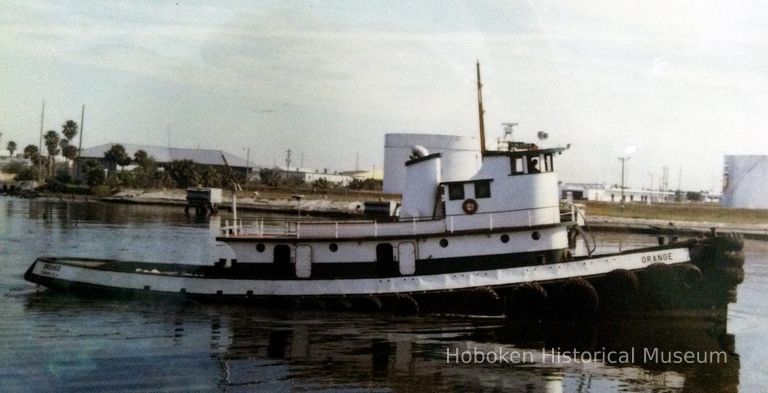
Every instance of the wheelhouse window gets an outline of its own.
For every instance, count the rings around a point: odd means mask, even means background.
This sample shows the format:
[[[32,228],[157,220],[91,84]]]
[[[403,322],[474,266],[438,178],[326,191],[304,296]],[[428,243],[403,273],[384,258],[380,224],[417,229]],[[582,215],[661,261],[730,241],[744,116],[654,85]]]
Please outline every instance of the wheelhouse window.
[[[553,153],[543,153],[541,154],[528,154],[516,157],[510,157],[511,171],[511,175],[532,174],[547,172],[554,172]]]
[[[448,186],[448,190],[449,200],[457,200],[464,199],[464,184],[462,183],[455,183],[453,184],[449,184]]]
[[[489,179],[484,181],[478,181],[474,183],[475,193],[475,198],[491,198],[491,188]]]
[[[511,174],[513,175],[522,174],[526,173],[523,165],[523,157],[514,157],[512,158],[511,159]]]
[[[541,171],[541,163],[539,160],[540,157],[538,155],[536,156],[528,156],[527,167],[528,165],[528,173],[540,173]]]

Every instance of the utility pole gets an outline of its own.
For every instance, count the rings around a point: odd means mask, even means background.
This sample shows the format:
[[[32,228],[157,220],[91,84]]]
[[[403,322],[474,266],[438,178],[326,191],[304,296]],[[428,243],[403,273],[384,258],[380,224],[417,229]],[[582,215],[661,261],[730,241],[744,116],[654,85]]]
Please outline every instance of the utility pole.
[[[653,189],[654,177],[652,172],[648,172],[647,174],[649,175],[650,181],[650,186],[648,198],[649,203],[652,201],[653,197]]]
[[[629,157],[618,157],[621,162],[621,208],[623,212],[625,201],[625,162],[629,160],[631,158]]]
[[[248,181],[251,170],[250,167],[250,147],[246,147],[248,148],[241,148],[246,151],[247,155],[246,162],[246,184]]]
[[[40,125],[39,145],[38,148],[38,180],[42,180],[40,178],[42,170],[41,166],[42,162],[41,158],[42,154],[42,146],[43,134],[44,122],[45,106],[45,102],[43,99],[42,106]]]
[[[286,166],[286,172],[289,172],[290,170],[291,156],[291,149],[288,149],[286,152],[286,156],[285,160]]]
[[[82,105],[81,116],[80,131],[78,149],[76,165],[76,179],[80,180],[81,174],[80,162],[80,158],[82,147],[82,142],[84,126],[84,117],[85,105]]]

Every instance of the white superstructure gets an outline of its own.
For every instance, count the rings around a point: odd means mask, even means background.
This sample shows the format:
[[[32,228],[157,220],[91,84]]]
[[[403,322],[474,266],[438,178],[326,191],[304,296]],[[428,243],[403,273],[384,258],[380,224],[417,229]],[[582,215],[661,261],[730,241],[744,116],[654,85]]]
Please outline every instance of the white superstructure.
[[[384,172],[383,191],[389,193],[403,193],[406,181],[406,169],[404,164],[409,160],[412,154],[411,148],[416,145],[422,146],[432,153],[440,153],[442,157],[440,174],[442,181],[449,181],[465,179],[475,174],[481,165],[480,152],[480,143],[477,137],[450,135],[393,133],[385,135]]]

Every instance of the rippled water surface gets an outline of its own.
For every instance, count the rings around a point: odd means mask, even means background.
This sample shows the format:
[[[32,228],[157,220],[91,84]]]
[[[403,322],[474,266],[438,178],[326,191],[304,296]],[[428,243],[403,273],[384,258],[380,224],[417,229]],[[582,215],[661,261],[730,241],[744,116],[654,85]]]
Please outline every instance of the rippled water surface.
[[[50,292],[23,281],[22,274],[38,255],[62,255],[195,263],[209,263],[220,257],[232,257],[227,248],[213,240],[219,220],[199,222],[187,219],[180,208],[69,202],[42,202],[0,196],[0,391],[106,391],[110,390],[173,391],[466,391],[475,390],[543,392],[632,391],[675,392],[765,391],[768,387],[768,243],[747,242],[745,282],[739,287],[737,304],[732,304],[723,319],[687,317],[602,321],[594,324],[529,326],[512,323],[500,318],[449,316],[404,317],[391,315],[269,309],[232,305],[82,298]],[[673,364],[645,359],[642,351],[655,349],[663,352],[726,353],[725,363]],[[625,353],[635,352],[635,359],[609,363],[598,361],[572,362],[547,357],[551,349]],[[451,354],[467,353],[530,355],[525,362],[448,363]],[[597,234],[604,251],[650,244],[655,240],[641,236]]]

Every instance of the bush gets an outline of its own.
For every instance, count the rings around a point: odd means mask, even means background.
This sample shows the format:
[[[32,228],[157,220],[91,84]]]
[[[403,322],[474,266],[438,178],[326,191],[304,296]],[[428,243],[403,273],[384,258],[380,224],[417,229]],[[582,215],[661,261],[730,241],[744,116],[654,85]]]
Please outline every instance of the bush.
[[[36,180],[37,171],[30,167],[26,167],[16,174],[15,180],[20,181]]]
[[[48,179],[46,185],[42,188],[47,191],[55,193],[78,194],[88,194],[90,191],[88,187],[60,182],[55,179]]]
[[[86,166],[85,174],[86,182],[89,186],[96,186],[104,183],[105,177],[104,168],[99,164],[92,162],[88,162]]]
[[[353,190],[380,190],[382,186],[382,182],[369,178],[360,180],[356,178],[351,181],[347,187]]]
[[[31,168],[24,162],[22,161],[15,161],[17,162],[12,162],[7,164],[2,167],[2,171],[6,173],[13,174],[18,174],[23,171]]]
[[[90,189],[90,193],[98,197],[105,197],[111,195],[111,190],[108,186],[104,185],[95,185],[97,186],[92,186]]]
[[[57,182],[62,183],[67,183],[71,182],[72,178],[66,170],[59,170],[54,178]]]

